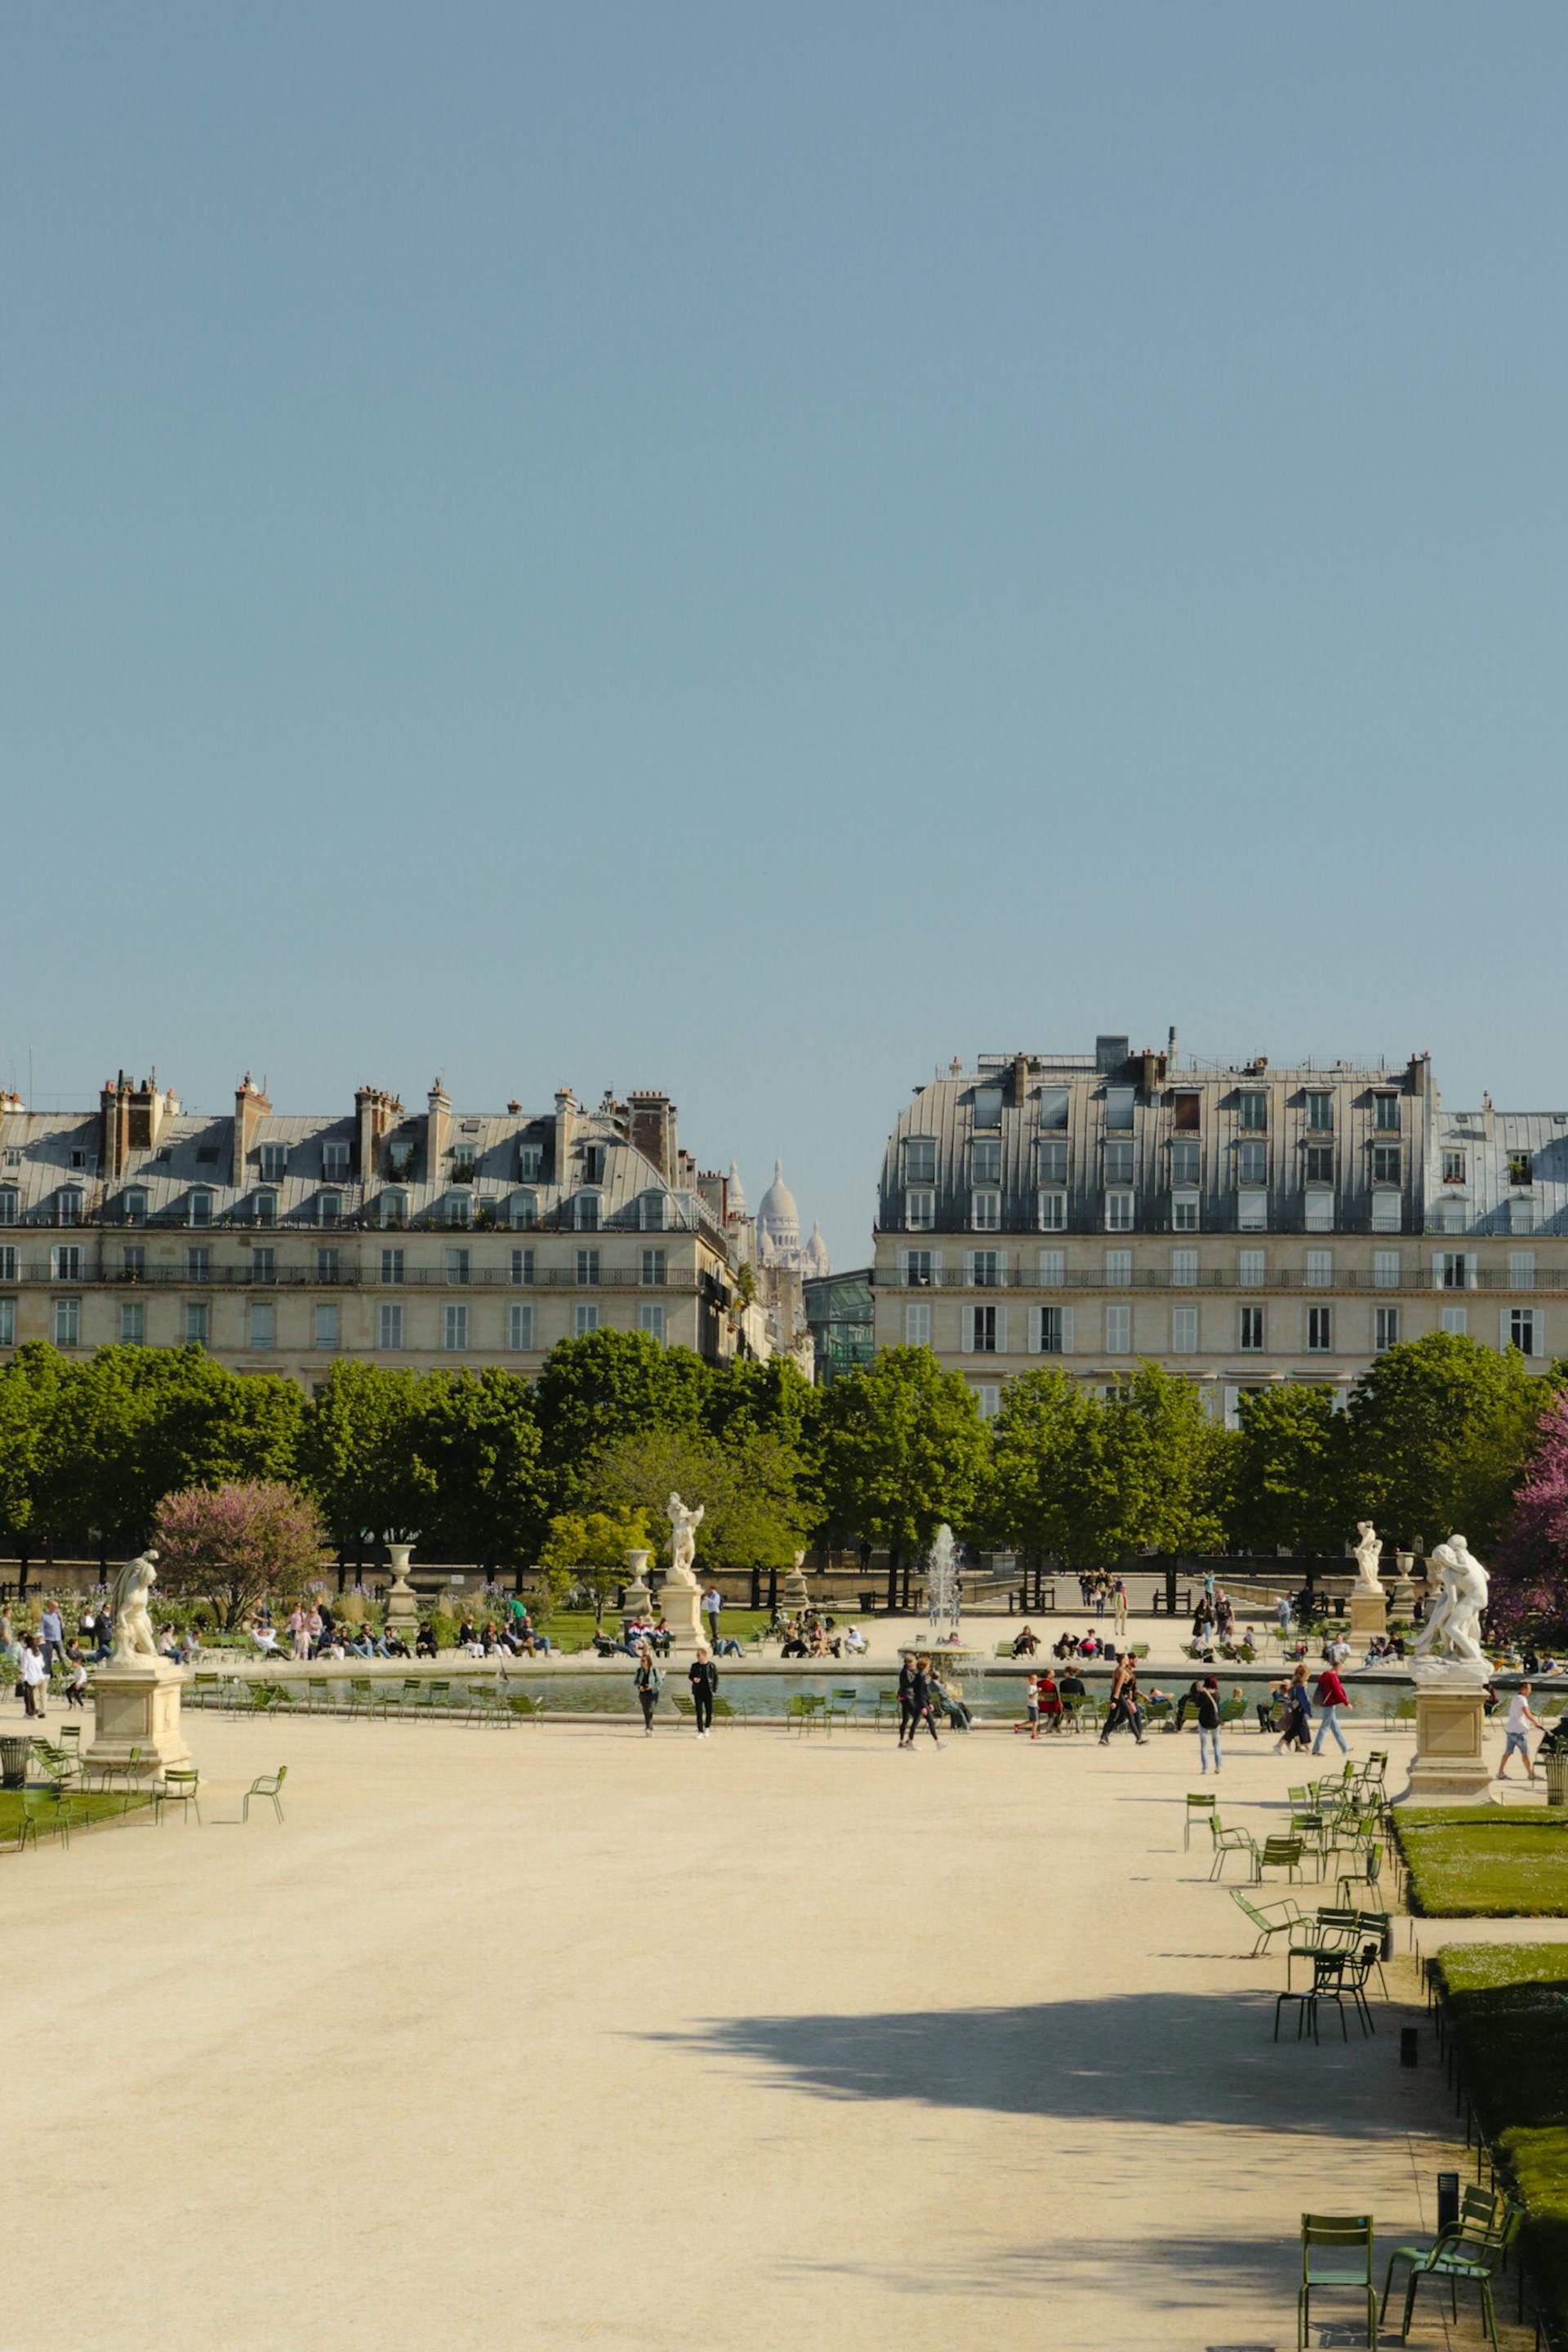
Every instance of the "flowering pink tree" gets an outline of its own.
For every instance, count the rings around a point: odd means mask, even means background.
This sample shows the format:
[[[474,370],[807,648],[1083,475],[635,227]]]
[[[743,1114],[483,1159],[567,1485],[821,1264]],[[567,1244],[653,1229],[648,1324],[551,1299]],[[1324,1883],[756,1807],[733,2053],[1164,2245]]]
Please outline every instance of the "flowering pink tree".
[[[1542,1413],[1535,1447],[1515,1494],[1511,1517],[1499,1551],[1491,1588],[1491,1617],[1500,1631],[1513,1631],[1528,1623],[1552,1632],[1568,1623],[1568,1399],[1558,1398]]]
[[[326,1540],[313,1504],[284,1483],[228,1482],[211,1489],[192,1488],[167,1495],[160,1505],[153,1540],[159,1551],[159,1583],[166,1591],[210,1599],[224,1628],[233,1628],[264,1598],[295,1591],[319,1565]]]

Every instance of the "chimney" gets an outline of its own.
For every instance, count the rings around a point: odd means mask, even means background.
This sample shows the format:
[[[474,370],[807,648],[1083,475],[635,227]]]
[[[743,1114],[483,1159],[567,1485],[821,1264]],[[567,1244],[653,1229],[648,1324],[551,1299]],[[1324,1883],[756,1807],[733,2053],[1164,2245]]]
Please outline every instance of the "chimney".
[[[1014,1055],[1012,1066],[1012,1089],[1015,1107],[1022,1108],[1026,1099],[1030,1064],[1028,1055],[1019,1052]]]
[[[657,1090],[635,1090],[628,1096],[629,1139],[669,1185],[676,1181],[677,1151],[676,1130],[676,1108],[665,1094]]]
[[[439,1076],[433,1083],[427,1097],[427,1118],[426,1135],[426,1181],[438,1183],[448,1144],[451,1105]]]
[[[100,1093],[100,1165],[104,1181],[117,1180],[123,1172],[129,1150],[130,1115],[130,1086],[121,1068],[115,1081],[106,1083]]]
[[[267,1097],[255,1087],[248,1070],[236,1093],[229,1182],[236,1190],[245,1185],[247,1163],[262,1119],[270,1114],[272,1106]]]
[[[172,1090],[160,1092],[154,1071],[139,1087],[126,1087],[126,1153],[155,1148],[166,1118],[178,1115],[179,1104]]]
[[[397,1098],[385,1090],[362,1086],[355,1093],[356,1132],[355,1151],[355,1176],[362,1186],[372,1182],[377,1170],[379,1145],[403,1108]]]
[[[564,1186],[570,1181],[572,1148],[574,1135],[576,1107],[571,1087],[563,1087],[557,1090],[554,1098],[554,1129],[552,1181],[558,1186]]]

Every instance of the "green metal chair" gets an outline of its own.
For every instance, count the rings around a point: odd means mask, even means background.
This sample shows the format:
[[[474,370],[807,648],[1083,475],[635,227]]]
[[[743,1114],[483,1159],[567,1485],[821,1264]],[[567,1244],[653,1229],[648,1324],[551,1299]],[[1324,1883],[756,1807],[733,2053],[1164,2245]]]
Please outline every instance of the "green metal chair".
[[[721,1693],[715,1696],[713,1703],[713,1718],[715,1723],[723,1722],[738,1724],[748,1727],[751,1720],[751,1709],[746,1704],[731,1702]]]
[[[1250,1832],[1242,1828],[1226,1828],[1220,1821],[1215,1811],[1209,1819],[1213,1854],[1210,1875],[1211,1881],[1222,1880],[1226,1860],[1231,1852],[1246,1855],[1251,1877],[1256,1881],[1258,1848]]]
[[[1257,1957],[1267,1950],[1275,1936],[1310,1927],[1311,1924],[1293,1897],[1284,1897],[1266,1907],[1256,1905],[1244,1889],[1233,1886],[1226,1889],[1248,1923],[1256,1930],[1256,1938],[1250,1957]]]
[[[153,1790],[154,1820],[161,1822],[164,1806],[176,1803],[181,1807],[183,1826],[188,1821],[190,1811],[194,1806],[198,1822],[202,1820],[199,1800],[199,1769],[194,1767],[166,1767],[162,1784]]]
[[[858,1717],[859,1694],[857,1686],[835,1686],[826,1704],[826,1711],[829,1726],[835,1719],[847,1726],[854,1724]]]
[[[510,1693],[503,1703],[513,1721],[539,1723],[544,1718],[548,1700],[542,1695],[537,1696],[525,1693]]]
[[[1430,2252],[1412,2263],[1407,2280],[1399,2341],[1407,2341],[1418,2286],[1424,2278],[1447,2279],[1450,2285],[1452,2313],[1457,2319],[1458,2286],[1465,2283],[1479,2288],[1484,2330],[1496,2352],[1500,2343],[1491,2280],[1503,2263],[1519,2216],[1515,2208],[1507,2208],[1500,2221],[1483,2229],[1467,2229],[1462,2217],[1458,2231],[1445,2235]]]
[[[1254,1844],[1255,1879],[1260,1883],[1265,1870],[1282,1867],[1292,1881],[1300,1875],[1303,1850],[1302,1840],[1298,1836],[1273,1835],[1267,1838],[1260,1850]]]
[[[1371,2215],[1343,2217],[1303,2214],[1301,2227],[1302,2270],[1298,2299],[1298,2352],[1307,2352],[1311,2294],[1326,2291],[1364,2294],[1368,2352],[1378,2352],[1378,2304],[1373,2277],[1373,2223]]]
[[[1194,1820],[1207,1820],[1212,1816],[1217,1804],[1217,1797],[1214,1792],[1199,1793],[1188,1792],[1184,1798],[1184,1851],[1190,1850],[1190,1841]]]
[[[1433,2255],[1483,2239],[1499,2226],[1503,2200],[1498,2190],[1476,2186],[1464,2189],[1461,2197],[1458,2219],[1440,2231],[1430,2246],[1405,2245],[1394,2247],[1389,2254],[1380,2312],[1380,2326],[1385,2326],[1396,2267],[1402,2264],[1412,2270],[1429,2262]],[[1451,2291],[1457,2300],[1457,2282]]]
[[[273,1773],[258,1776],[242,1800],[242,1822],[247,1822],[249,1803],[254,1797],[272,1801],[278,1821],[282,1823],[284,1815],[280,1801],[280,1790],[287,1775],[287,1765],[280,1767]]]
[[[30,1835],[36,1847],[40,1828],[47,1834],[58,1834],[68,1848],[72,1827],[87,1827],[89,1819],[86,1810],[71,1793],[58,1786],[25,1788],[23,1791],[23,1815],[19,1827],[18,1848],[23,1848]]]

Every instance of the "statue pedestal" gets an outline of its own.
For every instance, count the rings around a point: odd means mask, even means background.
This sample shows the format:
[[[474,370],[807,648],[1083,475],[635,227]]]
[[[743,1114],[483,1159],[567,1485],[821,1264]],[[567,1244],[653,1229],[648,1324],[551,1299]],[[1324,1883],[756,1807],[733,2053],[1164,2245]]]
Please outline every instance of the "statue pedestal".
[[[93,1741],[82,1759],[89,1771],[106,1766],[127,1768],[132,1748],[141,1750],[138,1775],[149,1781],[159,1777],[166,1766],[186,1766],[192,1761],[181,1734],[180,1711],[182,1675],[180,1668],[163,1660],[145,1658],[137,1660],[114,1659],[99,1667],[94,1675],[95,1726]]]
[[[810,1597],[804,1573],[797,1568],[786,1573],[782,1591],[782,1606],[787,1612],[798,1614],[810,1608]]]
[[[668,1577],[658,1593],[658,1605],[672,1635],[672,1654],[691,1654],[700,1644],[709,1647],[709,1633],[701,1619],[701,1589],[696,1582],[685,1583]]]
[[[388,1547],[394,1579],[384,1596],[387,1629],[413,1639],[418,1629],[418,1608],[416,1596],[406,1580],[408,1563],[413,1546],[409,1544],[392,1544]]]
[[[631,1549],[626,1555],[629,1578],[623,1593],[622,1614],[623,1633],[627,1632],[634,1620],[647,1613],[650,1608],[651,1595],[645,1578],[650,1554],[645,1549]]]
[[[1416,1748],[1406,1789],[1402,1793],[1401,1801],[1485,1801],[1490,1798],[1491,1775],[1483,1754],[1485,1675],[1481,1669],[1464,1664],[1416,1666]]]
[[[1352,1635],[1367,1638],[1385,1633],[1387,1626],[1387,1600],[1382,1591],[1375,1593],[1357,1588],[1352,1590],[1350,1600],[1350,1623]]]

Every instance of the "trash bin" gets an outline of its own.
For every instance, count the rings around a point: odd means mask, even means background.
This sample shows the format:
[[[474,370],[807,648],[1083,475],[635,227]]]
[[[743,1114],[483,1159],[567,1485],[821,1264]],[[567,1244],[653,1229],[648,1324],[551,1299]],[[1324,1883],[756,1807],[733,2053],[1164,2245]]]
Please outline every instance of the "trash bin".
[[[30,1736],[7,1736],[0,1738],[0,1788],[9,1790],[20,1790],[25,1786],[32,1740]]]
[[[1568,1751],[1546,1754],[1542,1759],[1545,1772],[1548,1805],[1556,1808],[1568,1807]]]

